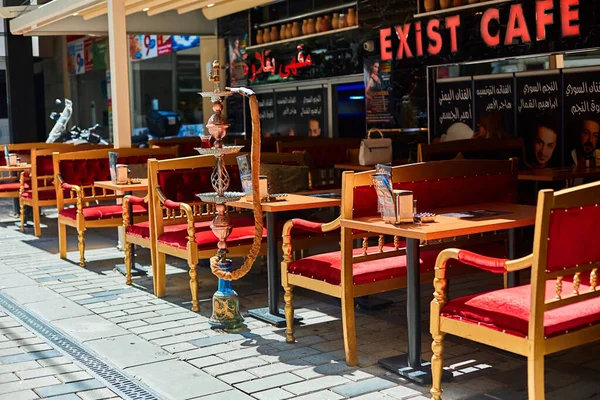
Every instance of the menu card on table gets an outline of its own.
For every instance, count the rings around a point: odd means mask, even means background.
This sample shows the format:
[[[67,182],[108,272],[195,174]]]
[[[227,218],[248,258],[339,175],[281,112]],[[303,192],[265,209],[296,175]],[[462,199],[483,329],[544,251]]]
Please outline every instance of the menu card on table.
[[[246,195],[250,195],[252,193],[251,170],[250,163],[247,155],[241,155],[235,158],[237,162],[240,178],[243,190]]]
[[[396,223],[396,210],[390,177],[386,174],[378,174],[380,173],[371,175],[376,191],[378,199],[378,209],[380,212],[384,221],[390,223]]]

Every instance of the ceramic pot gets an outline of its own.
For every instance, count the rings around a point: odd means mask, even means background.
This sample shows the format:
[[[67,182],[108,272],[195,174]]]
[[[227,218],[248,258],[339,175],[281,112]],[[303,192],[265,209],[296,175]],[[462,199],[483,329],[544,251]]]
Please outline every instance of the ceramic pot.
[[[332,29],[338,29],[339,27],[339,15],[338,13],[334,13],[331,21]]]
[[[309,18],[307,22],[307,34],[314,34],[315,32],[315,25],[314,20],[313,18]]]
[[[317,33],[322,32],[322,26],[323,20],[322,22],[322,17],[317,17],[316,23],[315,25],[315,29]]]
[[[280,29],[280,39],[282,40],[287,39],[286,30],[286,26],[287,25],[283,24]]]
[[[436,8],[436,0],[424,0],[424,8],[426,12],[434,11]]]
[[[355,12],[354,8],[349,8],[348,11],[347,18],[346,16],[347,26],[351,26],[355,25]]]
[[[270,36],[269,29],[267,28],[265,28],[263,32],[263,43],[266,43],[270,42]]]
[[[289,39],[293,38],[294,37],[292,31],[292,24],[290,23],[288,23],[286,27],[286,38]]]
[[[256,44],[261,45],[259,44],[263,44],[263,34],[262,29],[260,29],[257,31],[256,40]]]
[[[307,33],[307,20],[303,20],[302,27],[302,35],[306,35]]]
[[[327,15],[328,16],[324,16],[322,27],[323,32],[324,31],[328,31],[332,29],[330,17]]]
[[[273,26],[271,29],[270,34],[270,40],[271,42],[279,40],[279,34],[277,30],[277,27]]]
[[[292,27],[292,37],[299,37],[301,34],[301,29],[298,21],[294,21]]]
[[[453,0],[440,0],[440,8],[442,9],[446,9],[451,7],[452,1]]]
[[[339,29],[347,27],[347,23],[346,16],[345,14],[339,14],[339,18],[338,27]]]
[[[455,7],[462,6],[463,4],[463,0],[453,0],[453,7]]]
[[[479,2],[479,0],[468,0],[469,5],[470,4],[474,4]]]
[[[358,15],[358,8],[355,12],[355,25],[358,25],[359,24]]]

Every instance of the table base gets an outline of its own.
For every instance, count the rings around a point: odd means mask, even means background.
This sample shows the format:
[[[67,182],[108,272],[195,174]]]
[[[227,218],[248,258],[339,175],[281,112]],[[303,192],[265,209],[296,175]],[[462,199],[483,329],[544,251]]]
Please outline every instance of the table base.
[[[275,326],[278,327],[286,327],[286,322],[284,310],[279,309],[278,315],[271,314],[268,307],[264,307],[266,308],[261,308],[249,310],[248,314],[257,319]],[[302,316],[298,316],[294,315],[294,322],[297,323],[303,320]]]
[[[423,386],[427,385],[431,385],[432,381],[431,368],[431,363],[429,362],[422,361],[420,367],[415,368],[408,366],[408,355],[405,354],[382,359],[378,361],[381,366],[399,375],[404,378]],[[443,369],[442,378],[443,383],[451,380],[453,376],[451,372]]]
[[[132,276],[145,276],[149,273],[148,272],[146,268],[137,263],[135,263],[132,268],[131,272]],[[126,274],[126,265],[124,264],[117,264],[114,269],[118,271],[118,272],[125,276]]]
[[[388,307],[393,304],[393,301],[389,300],[379,297],[367,296],[363,296],[365,297],[360,297],[355,299],[355,305],[357,308],[369,311],[375,311],[383,309]]]

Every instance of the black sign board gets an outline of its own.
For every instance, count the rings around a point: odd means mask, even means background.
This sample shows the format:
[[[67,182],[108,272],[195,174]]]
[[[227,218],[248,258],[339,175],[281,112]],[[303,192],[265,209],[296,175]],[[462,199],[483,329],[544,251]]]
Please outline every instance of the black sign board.
[[[471,79],[466,80],[454,81],[439,81],[436,83],[435,96],[435,132],[436,138],[448,133],[448,129],[456,123],[463,123],[472,129],[473,123],[473,83]],[[468,137],[454,137],[447,140],[466,139]]]
[[[275,97],[274,93],[264,93],[262,94],[257,94],[258,103],[260,115],[261,128],[261,132],[265,133],[267,132],[271,133],[275,132],[277,128],[276,119],[275,101]]]
[[[514,79],[511,75],[510,77],[489,79],[483,79],[475,80],[474,99],[476,130],[477,137],[497,139],[502,138],[509,138],[514,136],[515,112],[515,84]]]
[[[594,150],[598,148],[598,139],[600,124],[600,71],[589,71],[582,72],[570,72],[564,74],[564,122],[565,144],[565,165],[580,165],[585,163],[586,159],[591,163],[594,158]]]
[[[524,139],[525,145],[525,164],[532,168],[539,168],[557,166],[563,164],[561,159],[562,127],[561,119],[562,105],[562,98],[561,79],[559,74],[541,74],[524,75],[516,77],[517,101],[517,119],[518,135]]]

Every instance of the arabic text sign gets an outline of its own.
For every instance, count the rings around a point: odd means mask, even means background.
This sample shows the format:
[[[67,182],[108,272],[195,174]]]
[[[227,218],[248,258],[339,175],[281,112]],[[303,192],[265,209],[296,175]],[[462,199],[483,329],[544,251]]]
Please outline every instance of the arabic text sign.
[[[279,63],[271,54],[271,50],[265,50],[267,51],[257,52],[253,55],[258,62],[257,66],[254,62],[249,70],[250,76],[249,78],[250,82],[254,82],[261,74],[266,74],[277,75],[282,78],[285,79],[292,77],[296,77],[301,69],[312,66],[312,58],[310,54],[307,54],[303,51],[299,51],[296,57],[292,57],[288,62]]]
[[[473,124],[473,105],[472,80],[464,80],[466,81],[444,82],[437,82],[436,85],[435,105],[436,109],[436,136],[440,136],[446,133],[449,127],[458,122],[462,122],[471,127]]]
[[[490,138],[500,138],[495,136],[501,132],[507,133],[509,137],[514,135],[515,95],[514,80],[511,76],[507,78],[476,80],[474,92],[475,104],[475,116],[476,126],[480,125],[483,126]]]

